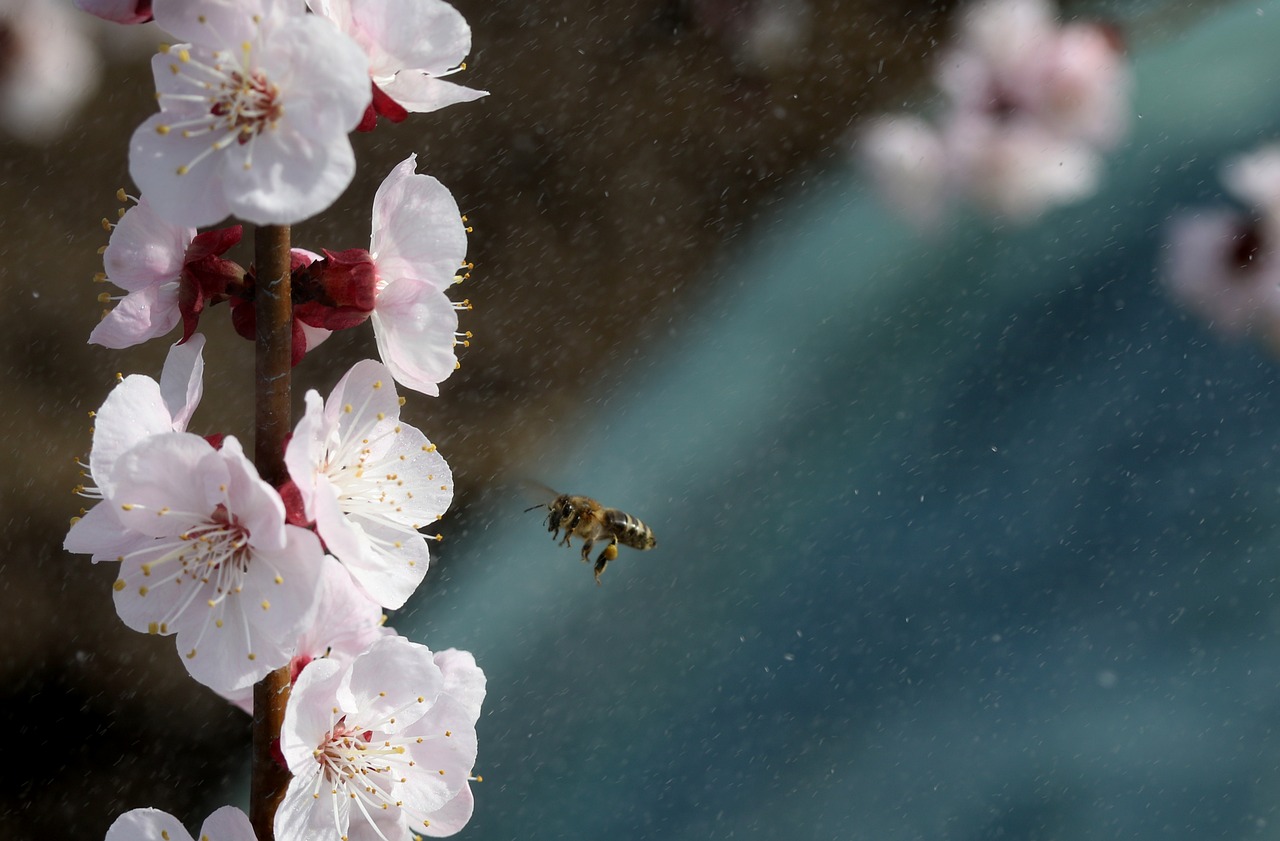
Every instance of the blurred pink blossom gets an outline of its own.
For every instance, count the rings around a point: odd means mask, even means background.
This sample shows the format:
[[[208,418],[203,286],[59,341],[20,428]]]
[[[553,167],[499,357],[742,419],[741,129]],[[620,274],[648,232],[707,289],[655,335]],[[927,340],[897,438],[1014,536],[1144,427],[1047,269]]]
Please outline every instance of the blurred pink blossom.
[[[1162,280],[1176,300],[1221,331],[1231,336],[1254,335],[1280,348],[1280,214],[1280,145],[1271,145],[1229,161],[1221,176],[1228,193],[1250,208],[1249,213],[1222,208],[1184,214],[1170,223],[1167,235],[1168,250]]]
[[[1054,7],[1048,0],[984,0],[967,9],[953,45],[943,51],[934,79],[946,98],[935,124],[913,116],[884,117],[874,121],[861,136],[858,151],[880,193],[912,222],[925,228],[937,225],[949,205],[964,198],[990,213],[1028,222],[1049,208],[1083,199],[1098,189],[1103,153],[1118,144],[1128,130],[1131,80],[1117,35],[1105,25],[1086,23],[1058,24]]]
[[[69,118],[94,88],[99,74],[99,60],[80,16],[63,3],[52,0],[0,0],[0,112],[0,130],[25,142],[40,143],[58,134],[67,126]]]

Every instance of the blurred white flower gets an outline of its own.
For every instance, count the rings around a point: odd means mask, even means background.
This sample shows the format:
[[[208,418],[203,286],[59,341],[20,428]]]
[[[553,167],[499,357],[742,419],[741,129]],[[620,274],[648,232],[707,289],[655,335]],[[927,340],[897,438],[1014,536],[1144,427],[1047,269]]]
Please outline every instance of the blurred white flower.
[[[1131,81],[1121,45],[1112,29],[1092,23],[1058,24],[1054,6],[1047,0],[983,0],[965,11],[954,44],[942,53],[935,78],[946,99],[935,130],[918,118],[897,117],[875,121],[861,138],[861,156],[879,190],[914,223],[924,228],[938,223],[948,201],[964,197],[988,212],[1027,222],[1051,207],[1078,201],[1098,189],[1103,153],[1121,141],[1128,128]]]
[[[1261,236],[1261,227],[1242,214],[1227,210],[1216,210],[1181,216],[1171,222],[1167,233],[1168,249],[1163,281],[1176,299],[1215,328],[1231,336],[1280,334],[1280,269],[1275,248],[1276,239]]]
[[[66,129],[70,117],[96,85],[99,72],[99,58],[87,35],[81,15],[57,0],[0,0],[0,129],[25,142],[39,144]]]
[[[1254,335],[1280,349],[1280,145],[1270,145],[1228,161],[1221,176],[1228,193],[1250,208],[1248,213],[1222,208],[1186,214],[1171,221],[1167,233],[1168,250],[1162,280],[1176,300],[1228,336]]]

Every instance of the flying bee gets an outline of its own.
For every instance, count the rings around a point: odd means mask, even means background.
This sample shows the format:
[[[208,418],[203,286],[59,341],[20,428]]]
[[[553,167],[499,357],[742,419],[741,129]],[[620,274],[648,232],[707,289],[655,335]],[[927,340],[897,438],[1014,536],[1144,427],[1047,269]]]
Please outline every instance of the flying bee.
[[[550,502],[529,507],[525,512],[546,507],[548,511],[546,523],[554,538],[560,538],[560,530],[564,529],[564,537],[558,541],[563,545],[570,545],[570,538],[576,535],[584,541],[581,551],[582,560],[589,563],[591,550],[597,542],[608,542],[595,561],[594,573],[597,585],[609,561],[616,559],[619,543],[640,550],[652,549],[657,543],[652,530],[637,518],[618,509],[606,508],[592,498],[582,495],[559,494]]]

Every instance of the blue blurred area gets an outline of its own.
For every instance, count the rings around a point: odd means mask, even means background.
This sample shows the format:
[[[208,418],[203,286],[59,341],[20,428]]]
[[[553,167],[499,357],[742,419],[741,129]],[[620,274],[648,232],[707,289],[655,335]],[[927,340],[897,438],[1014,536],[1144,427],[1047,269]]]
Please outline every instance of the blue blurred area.
[[[555,546],[521,493],[489,492],[467,535],[450,535],[448,568],[394,624],[430,646],[471,648],[490,678],[481,739],[477,812],[468,839],[1043,839],[1280,837],[1280,638],[1276,637],[1280,554],[1280,394],[1277,361],[1255,346],[1227,343],[1178,311],[1156,285],[1164,222],[1179,209],[1223,203],[1216,172],[1224,158],[1280,134],[1280,3],[1232,6],[1181,38],[1136,55],[1140,117],[1102,195],[1021,231],[970,218],[933,240],[897,227],[849,172],[831,172],[805,187],[688,302],[695,314],[623,368],[557,437],[560,449],[529,456],[528,474],[563,491],[589,494],[641,517],[658,533],[658,548],[644,555],[624,549],[597,589],[576,551]]]

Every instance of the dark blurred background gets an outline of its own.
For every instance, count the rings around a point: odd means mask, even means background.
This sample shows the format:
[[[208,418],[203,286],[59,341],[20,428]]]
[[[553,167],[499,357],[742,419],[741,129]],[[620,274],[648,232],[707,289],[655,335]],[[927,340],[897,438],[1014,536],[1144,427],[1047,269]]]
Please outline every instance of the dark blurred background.
[[[477,336],[437,400],[410,395],[405,415],[441,445],[460,491],[424,592],[393,624],[432,647],[471,647],[490,676],[473,838],[719,837],[940,838],[1267,837],[1274,816],[1274,622],[1274,361],[1249,345],[1228,345],[1176,311],[1153,285],[1162,224],[1175,207],[1218,201],[1217,162],[1276,135],[1275,4],[1075,4],[1125,24],[1139,68],[1139,121],[1103,195],[1021,231],[966,217],[934,239],[919,239],[887,218],[847,168],[848,134],[864,116],[927,103],[931,50],[947,35],[952,4],[815,0],[695,0],[630,4],[458,4],[475,31],[465,81],[491,96],[356,138],[361,174],[335,208],[295,229],[300,246],[364,247],[373,190],[408,152],[453,190],[474,228],[464,327]],[[0,171],[5,429],[3,703],[23,747],[0,818],[7,837],[99,836],[122,810],[156,805],[194,825],[241,787],[248,747],[247,719],[186,678],[170,643],[122,627],[108,595],[115,571],[60,552],[90,419],[120,371],[159,374],[164,343],[115,353],[83,344],[98,314],[101,227],[127,177],[126,137],[154,106],[145,52],[115,52],[95,93],[61,136],[38,145],[5,141]],[[515,484],[526,477],[602,498],[653,524],[659,549],[618,559],[598,591],[572,551],[555,548]],[[251,347],[211,318],[206,398],[193,428],[249,436]],[[327,390],[352,361],[375,354],[367,330],[335,337],[297,369],[297,387]]]

